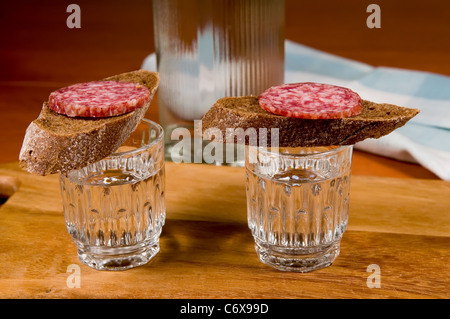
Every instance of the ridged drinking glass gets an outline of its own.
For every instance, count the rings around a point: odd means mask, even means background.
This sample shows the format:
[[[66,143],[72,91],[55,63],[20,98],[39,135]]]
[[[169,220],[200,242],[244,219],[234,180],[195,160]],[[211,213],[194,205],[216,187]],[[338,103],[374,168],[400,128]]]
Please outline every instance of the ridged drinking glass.
[[[162,127],[151,121],[144,119],[130,137],[113,155],[81,169],[71,171],[66,174],[60,174],[60,183],[66,227],[77,247],[80,261],[98,270],[122,270],[146,264],[160,251],[159,240],[165,220],[165,202],[164,147]]]
[[[340,253],[340,242],[348,223],[352,150],[352,146],[343,146],[339,147],[291,148],[280,148],[276,151],[264,148],[248,147],[246,153],[247,202],[248,224],[255,241],[256,252],[262,262],[280,270],[287,271],[306,272],[326,267],[332,264]]]
[[[160,121],[166,133],[166,147],[167,159],[179,159],[185,161],[194,161],[191,155],[200,150],[190,150],[172,151],[180,138],[180,134],[187,131],[194,140],[194,120],[200,120],[219,98],[230,96],[258,95],[270,87],[284,83],[284,17],[285,4],[284,0],[153,0],[154,33],[158,73],[161,78],[158,95]],[[201,147],[201,136],[197,138]],[[243,167],[244,158],[240,159]]]

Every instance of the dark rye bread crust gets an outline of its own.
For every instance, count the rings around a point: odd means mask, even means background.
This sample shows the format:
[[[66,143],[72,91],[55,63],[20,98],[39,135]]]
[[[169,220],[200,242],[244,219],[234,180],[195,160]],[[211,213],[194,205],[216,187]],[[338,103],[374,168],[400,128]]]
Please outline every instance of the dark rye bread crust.
[[[31,123],[27,129],[19,157],[19,162],[21,167],[31,173],[44,175],[67,171],[84,167],[113,153],[117,148],[121,146],[142,120],[159,85],[159,77],[157,73],[143,70],[138,70],[109,77],[103,80],[109,80],[138,83],[148,88],[151,94],[150,101],[143,107],[131,112],[117,116],[105,118],[72,118],[56,113],[48,108],[46,101],[38,118]]]
[[[218,100],[202,119],[202,131],[205,139],[210,139],[205,132],[209,128],[218,128],[222,133],[221,137],[215,137],[217,141],[230,142],[234,139],[234,143],[243,143],[243,140],[239,140],[233,135],[227,134],[227,128],[234,129],[241,128],[245,131],[250,128],[255,128],[257,133],[260,128],[267,128],[267,146],[270,146],[271,139],[270,128],[279,128],[279,146],[283,147],[345,145],[350,145],[369,138],[378,138],[385,135],[402,126],[413,117],[418,114],[420,110],[401,107],[390,104],[380,104],[364,100],[362,102],[363,110],[361,114],[346,118],[338,119],[299,119],[276,115],[263,110],[259,105],[258,98],[249,96],[250,97],[229,97]],[[249,139],[246,135],[244,144],[249,144]]]

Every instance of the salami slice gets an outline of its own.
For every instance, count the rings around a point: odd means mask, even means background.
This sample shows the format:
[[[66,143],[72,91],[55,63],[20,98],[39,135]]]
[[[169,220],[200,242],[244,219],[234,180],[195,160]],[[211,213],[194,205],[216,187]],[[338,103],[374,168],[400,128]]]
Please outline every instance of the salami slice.
[[[333,119],[349,117],[362,113],[362,102],[360,96],[351,90],[347,88],[326,84],[307,82],[302,83],[294,83],[271,87],[261,94],[259,98],[259,103],[262,108],[267,111],[274,114],[290,117],[306,119]]]
[[[150,100],[151,96],[150,91],[143,86],[135,83],[112,81],[95,81],[90,82],[75,84],[58,90],[51,93],[49,98],[48,107],[55,112],[66,115],[70,117],[107,117],[121,115],[127,113],[143,106]]]

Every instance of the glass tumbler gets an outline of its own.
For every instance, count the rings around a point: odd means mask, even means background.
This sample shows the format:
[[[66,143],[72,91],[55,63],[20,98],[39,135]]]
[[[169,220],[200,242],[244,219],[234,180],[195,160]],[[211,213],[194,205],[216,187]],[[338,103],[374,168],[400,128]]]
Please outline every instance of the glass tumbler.
[[[156,52],[157,68],[161,78],[158,94],[158,99],[160,122],[166,134],[166,159],[182,162],[201,162],[203,145],[201,136],[196,137],[194,121],[200,120],[218,99],[229,96],[237,96],[258,95],[269,87],[284,83],[284,40],[285,4],[284,0],[153,0],[154,35]],[[185,140],[188,135],[190,147],[180,147]],[[243,167],[244,160],[243,155],[241,159],[236,158],[236,162],[241,161]]]
[[[247,202],[248,224],[254,238],[256,252],[262,262],[282,271],[308,272],[329,266],[339,256],[341,239],[346,229],[348,217],[352,152],[352,145],[337,147],[290,148],[269,149],[249,146],[246,151]]]
[[[98,270],[123,270],[146,264],[159,252],[159,239],[165,220],[165,204],[164,191],[165,187],[163,130],[161,126],[151,121],[144,119],[124,144],[112,155],[81,169],[71,171],[66,174],[60,174],[60,183],[66,227],[77,247],[79,260],[89,266]]]

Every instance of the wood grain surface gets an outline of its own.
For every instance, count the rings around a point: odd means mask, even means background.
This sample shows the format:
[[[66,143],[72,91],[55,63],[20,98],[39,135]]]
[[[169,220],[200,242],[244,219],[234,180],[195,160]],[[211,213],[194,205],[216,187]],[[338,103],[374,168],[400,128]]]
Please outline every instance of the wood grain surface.
[[[253,245],[253,239],[246,223],[245,173],[243,168],[221,167],[199,164],[166,164],[166,192],[167,220],[161,236],[161,252],[149,263],[138,268],[117,272],[96,271],[79,262],[75,246],[65,228],[59,189],[59,180],[57,175],[43,177],[29,174],[19,169],[17,163],[0,164],[0,175],[9,176],[20,182],[20,187],[0,209],[0,298],[257,298],[282,299],[287,298],[448,298],[450,285],[449,274],[450,217],[447,210],[450,205],[450,184],[442,181],[398,178],[352,176],[349,225],[341,243],[341,254],[331,267],[305,274],[276,271],[258,261]],[[381,288],[369,288],[366,283],[371,273],[366,270],[374,263],[380,267]],[[80,288],[68,288],[67,281],[70,275],[68,267],[74,264],[80,266]]]

